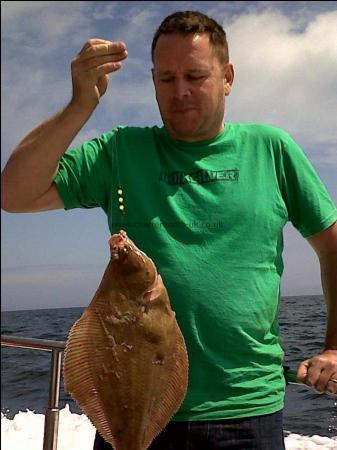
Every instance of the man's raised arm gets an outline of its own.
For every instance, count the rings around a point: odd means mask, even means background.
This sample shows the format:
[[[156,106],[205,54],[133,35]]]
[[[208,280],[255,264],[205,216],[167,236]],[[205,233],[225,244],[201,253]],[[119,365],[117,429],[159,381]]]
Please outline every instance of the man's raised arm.
[[[63,203],[53,182],[60,159],[72,141],[90,117],[107,89],[110,73],[120,69],[121,63],[127,56],[127,52],[125,43],[118,41],[113,42],[100,39],[89,39],[71,63],[73,92],[72,99],[64,109],[32,130],[17,146],[10,157],[2,173],[1,180],[1,208],[9,212],[29,212],[63,208]]]

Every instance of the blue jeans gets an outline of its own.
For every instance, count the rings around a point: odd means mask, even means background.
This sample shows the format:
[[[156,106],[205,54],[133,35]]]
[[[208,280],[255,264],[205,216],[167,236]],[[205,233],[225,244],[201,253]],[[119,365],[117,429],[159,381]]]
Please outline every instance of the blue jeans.
[[[266,415],[247,418],[206,421],[176,422],[170,422],[153,441],[148,450],[216,450],[220,449],[237,450],[284,450],[283,423],[283,415],[282,410],[278,412]],[[106,443],[97,432],[94,445],[94,450],[112,450],[111,445]]]

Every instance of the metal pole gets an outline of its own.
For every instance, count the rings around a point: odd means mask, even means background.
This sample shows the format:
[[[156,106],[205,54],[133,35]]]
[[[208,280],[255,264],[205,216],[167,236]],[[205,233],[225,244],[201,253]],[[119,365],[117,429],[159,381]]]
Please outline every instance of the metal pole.
[[[51,368],[51,373],[49,389],[49,397],[48,408],[46,409],[44,429],[44,433],[43,450],[56,450],[57,448],[58,425],[59,417],[59,389],[60,385],[61,363],[62,353],[65,348],[66,342],[62,341],[46,340],[19,336],[1,335],[1,345],[25,348],[29,348],[43,350],[52,351]]]
[[[56,450],[57,448],[58,427],[59,417],[59,396],[60,378],[62,354],[62,350],[54,349],[52,350],[51,367],[51,374],[49,390],[49,398],[48,407],[45,414],[44,435],[43,446],[43,450]]]
[[[66,341],[47,340],[34,338],[30,338],[19,336],[1,335],[1,345],[25,348],[37,349],[50,351],[54,349],[63,350],[65,349]]]

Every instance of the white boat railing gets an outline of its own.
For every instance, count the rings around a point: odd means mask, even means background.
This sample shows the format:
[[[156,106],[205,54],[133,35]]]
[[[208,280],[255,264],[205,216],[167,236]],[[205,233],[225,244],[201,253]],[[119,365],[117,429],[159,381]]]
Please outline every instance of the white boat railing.
[[[62,341],[47,340],[6,335],[1,335],[1,345],[50,351],[52,352],[51,359],[51,368],[49,388],[49,397],[48,406],[45,412],[44,434],[43,443],[43,450],[57,450],[57,443],[59,416],[59,396],[61,369],[62,354],[65,348],[66,343]]]

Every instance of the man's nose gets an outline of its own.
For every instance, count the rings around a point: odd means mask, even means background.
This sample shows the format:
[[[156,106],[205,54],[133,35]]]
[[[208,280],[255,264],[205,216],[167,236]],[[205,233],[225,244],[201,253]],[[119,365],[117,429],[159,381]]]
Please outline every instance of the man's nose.
[[[191,95],[190,87],[188,81],[183,78],[179,78],[177,77],[174,82],[174,89],[173,94],[174,92],[174,98],[178,99],[182,99],[183,98]]]

